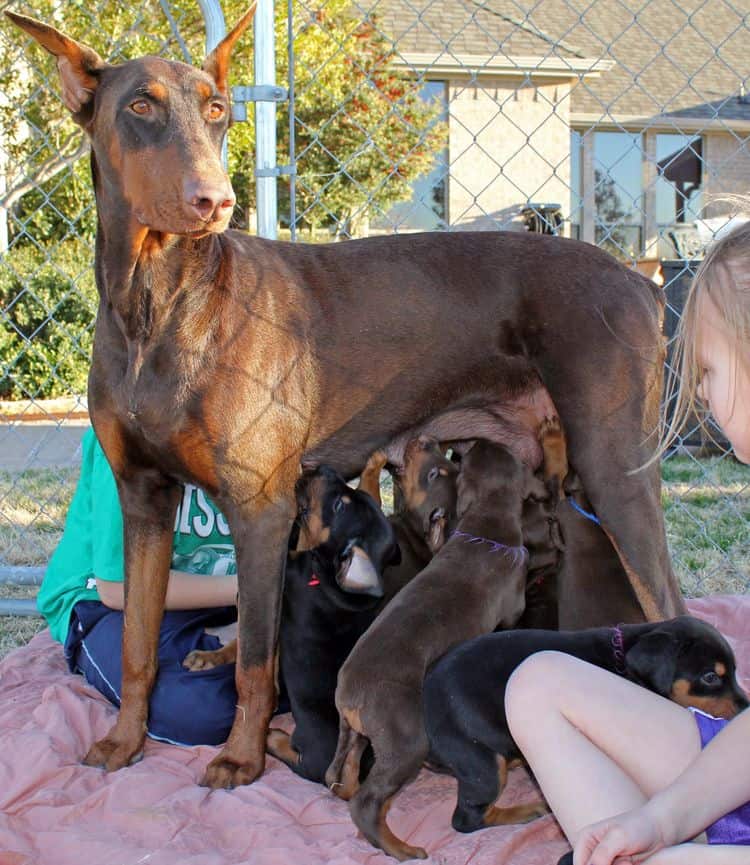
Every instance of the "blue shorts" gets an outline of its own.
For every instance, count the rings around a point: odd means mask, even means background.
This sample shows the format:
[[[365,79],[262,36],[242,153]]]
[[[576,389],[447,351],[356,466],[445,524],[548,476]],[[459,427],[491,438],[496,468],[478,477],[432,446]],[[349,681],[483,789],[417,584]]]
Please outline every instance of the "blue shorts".
[[[750,801],[721,818],[706,829],[708,844],[750,845]],[[725,719],[719,719],[705,713],[698,709],[690,707],[698,727],[703,748],[730,722]]]
[[[237,700],[235,681],[235,664],[222,665],[209,670],[192,672],[181,666],[184,659],[192,650],[216,650],[221,644],[218,637],[206,633],[205,628],[229,624],[236,620],[236,607],[165,612],[160,631],[158,651],[158,672],[149,703],[148,735],[155,739],[181,745],[217,745],[226,741],[234,719]],[[87,682],[119,708],[122,674],[122,645],[123,613],[109,608],[97,601],[83,601],[75,604],[64,649],[70,671],[83,674]],[[279,711],[289,711],[288,701],[280,683]]]

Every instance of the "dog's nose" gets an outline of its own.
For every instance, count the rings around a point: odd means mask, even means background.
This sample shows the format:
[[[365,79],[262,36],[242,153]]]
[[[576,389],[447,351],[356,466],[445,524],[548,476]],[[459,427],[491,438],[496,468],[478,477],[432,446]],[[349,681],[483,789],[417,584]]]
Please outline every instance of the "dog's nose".
[[[185,185],[184,197],[189,208],[201,221],[218,220],[223,218],[234,208],[236,197],[229,182],[211,183],[199,180],[188,180]]]

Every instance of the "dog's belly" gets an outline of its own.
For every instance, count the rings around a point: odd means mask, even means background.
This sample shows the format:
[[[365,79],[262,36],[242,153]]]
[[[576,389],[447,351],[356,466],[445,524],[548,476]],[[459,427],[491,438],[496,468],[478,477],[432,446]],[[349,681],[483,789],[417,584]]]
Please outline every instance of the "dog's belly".
[[[543,454],[539,441],[539,429],[544,420],[557,417],[557,411],[547,389],[538,381],[529,391],[499,399],[497,393],[474,397],[471,404],[448,405],[410,427],[389,433],[384,429],[374,427],[367,419],[356,418],[342,430],[306,453],[302,461],[305,468],[325,463],[332,465],[349,478],[359,473],[370,453],[379,448],[386,450],[389,463],[395,466],[403,466],[404,452],[409,440],[422,433],[430,435],[445,443],[460,442],[475,439],[485,439],[505,446],[519,459],[535,470],[541,463]],[[389,437],[383,439],[383,432]]]

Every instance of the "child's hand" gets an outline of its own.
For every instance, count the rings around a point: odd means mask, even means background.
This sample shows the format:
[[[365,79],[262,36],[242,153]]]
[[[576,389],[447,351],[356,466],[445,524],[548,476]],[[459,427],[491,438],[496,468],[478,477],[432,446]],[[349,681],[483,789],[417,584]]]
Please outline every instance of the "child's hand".
[[[574,865],[609,865],[616,861],[617,865],[629,865],[642,862],[665,846],[660,827],[646,808],[640,808],[592,825],[583,829],[576,840],[574,851]]]

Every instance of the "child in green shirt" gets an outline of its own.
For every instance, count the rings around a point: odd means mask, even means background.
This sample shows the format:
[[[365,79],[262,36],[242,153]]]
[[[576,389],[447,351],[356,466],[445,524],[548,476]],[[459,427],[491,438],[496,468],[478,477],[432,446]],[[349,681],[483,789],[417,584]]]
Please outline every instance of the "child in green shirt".
[[[226,519],[200,489],[186,483],[175,521],[172,564],[159,643],[159,670],[151,698],[149,716],[149,736],[180,744],[218,744],[224,742],[232,725],[236,704],[233,664],[192,673],[181,666],[186,654],[195,649],[208,650],[220,647],[219,638],[205,630],[236,621],[236,567],[233,543]],[[70,671],[79,672],[115,705],[120,705],[121,651],[124,597],[124,565],[122,517],[114,476],[92,429],[83,435],[81,475],[69,510],[62,538],[50,561],[38,598],[39,611],[47,620],[53,637],[63,644]]]

